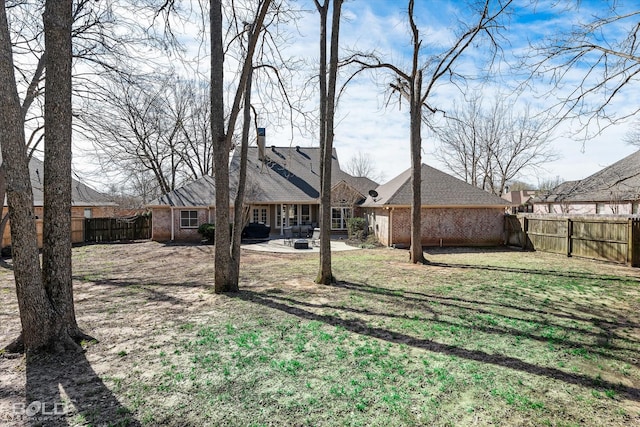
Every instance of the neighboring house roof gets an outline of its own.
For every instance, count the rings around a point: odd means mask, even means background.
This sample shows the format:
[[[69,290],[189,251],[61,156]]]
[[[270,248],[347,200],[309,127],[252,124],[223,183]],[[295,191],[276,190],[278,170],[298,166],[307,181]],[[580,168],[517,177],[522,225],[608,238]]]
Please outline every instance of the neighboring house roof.
[[[534,201],[538,203],[569,202],[604,202],[640,200],[640,151],[638,151],[580,181],[568,181],[553,189],[549,194],[540,196]]]
[[[423,163],[421,173],[422,179],[421,186],[422,206],[445,206],[504,207],[511,204],[507,201]],[[368,207],[387,206],[410,206],[412,202],[411,175],[410,168],[387,183],[376,188],[377,195],[375,198],[369,195],[362,206]]]
[[[93,189],[79,181],[72,178],[72,206],[118,206],[108,196]],[[44,162],[32,156],[29,163],[29,169],[34,201],[34,206],[44,206],[44,201],[43,187],[44,185]],[[7,205],[5,196],[4,206]]]
[[[147,206],[163,206],[186,207],[202,207],[215,205],[215,187],[214,178],[208,175],[200,178],[177,189],[165,194],[157,199],[149,202]]]
[[[536,191],[532,190],[521,190],[517,191],[513,191],[505,193],[501,197],[510,202],[511,204],[519,206],[529,203],[534,197],[536,195]]]
[[[266,147],[264,159],[259,159],[258,147],[248,147],[247,164],[247,182],[244,199],[250,204],[297,203],[318,203],[320,195],[320,164],[321,150],[317,147]],[[148,206],[213,206],[215,202],[215,185],[214,178],[206,176],[164,195],[149,203]],[[378,184],[366,178],[352,176],[341,170],[335,149],[334,148],[332,167],[332,187],[343,181],[364,196],[372,189]],[[231,197],[235,197],[233,189],[237,184],[240,161],[239,150],[235,150],[229,166]]]

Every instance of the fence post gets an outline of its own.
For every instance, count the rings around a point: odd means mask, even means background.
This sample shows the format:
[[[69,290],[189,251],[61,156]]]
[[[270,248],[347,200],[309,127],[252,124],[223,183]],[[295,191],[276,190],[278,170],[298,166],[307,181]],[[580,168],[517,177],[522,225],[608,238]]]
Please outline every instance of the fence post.
[[[572,245],[573,223],[571,219],[567,217],[567,229],[566,248],[567,256],[570,257],[572,256]]]
[[[523,235],[522,246],[522,250],[526,250],[528,245],[527,246],[528,238],[528,219],[525,215],[523,218],[523,225],[522,229]]]
[[[626,264],[634,265],[634,241],[635,243],[634,234],[634,219],[629,217],[627,227],[627,245],[626,260]]]
[[[631,237],[632,241],[631,256],[631,264],[634,268],[640,266],[638,259],[640,256],[640,252],[639,254],[637,246],[638,240],[638,228],[640,225],[640,220],[636,218],[632,220],[632,230]]]

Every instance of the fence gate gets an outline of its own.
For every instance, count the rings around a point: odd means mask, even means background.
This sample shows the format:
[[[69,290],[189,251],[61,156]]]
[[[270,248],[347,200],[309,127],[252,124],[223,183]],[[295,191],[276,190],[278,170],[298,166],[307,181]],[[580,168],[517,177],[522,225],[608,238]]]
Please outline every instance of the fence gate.
[[[85,219],[84,228],[84,242],[108,242],[128,240],[141,240],[150,239],[151,233],[151,217],[147,215],[130,218],[89,218]]]

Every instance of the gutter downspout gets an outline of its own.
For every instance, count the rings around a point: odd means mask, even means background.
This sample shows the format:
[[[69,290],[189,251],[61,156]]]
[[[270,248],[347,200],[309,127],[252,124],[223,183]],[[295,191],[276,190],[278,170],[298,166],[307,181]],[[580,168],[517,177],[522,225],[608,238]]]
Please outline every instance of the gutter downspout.
[[[394,209],[392,206],[390,209],[389,219],[388,230],[388,246],[392,246],[393,245],[392,238],[393,217],[393,213]]]

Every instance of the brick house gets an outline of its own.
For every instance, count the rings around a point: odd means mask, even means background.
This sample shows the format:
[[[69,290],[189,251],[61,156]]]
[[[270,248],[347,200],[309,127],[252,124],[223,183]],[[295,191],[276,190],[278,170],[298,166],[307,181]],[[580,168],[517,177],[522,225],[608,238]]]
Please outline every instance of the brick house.
[[[422,196],[422,244],[426,246],[483,245],[499,245],[504,243],[504,214],[509,202],[423,163],[421,188]],[[410,210],[412,197],[410,168],[387,183],[376,188],[361,205],[371,230],[382,244],[390,246],[404,246],[410,244],[411,219]]]
[[[260,222],[270,226],[272,235],[282,235],[284,227],[300,227],[308,230],[319,225],[320,172],[320,149],[316,147],[267,147],[261,145],[256,147],[249,147],[247,161],[247,183],[245,194],[249,222]],[[162,196],[146,205],[152,212],[152,239],[158,241],[197,241],[202,238],[196,231],[202,223],[213,223],[215,219],[215,185],[213,177],[204,176]],[[366,178],[352,176],[341,170],[336,151],[334,149],[332,169],[332,233],[346,233],[348,218],[361,214],[360,206],[369,190],[374,189],[378,184]],[[230,184],[232,188],[237,182],[240,158],[236,150],[230,164]]]
[[[92,218],[113,217],[118,209],[118,205],[112,201],[109,197],[95,190],[83,183],[75,179],[72,179],[72,205],[71,209],[72,225],[72,242],[78,243],[83,241],[83,222],[85,218]],[[43,209],[44,201],[43,187],[44,183],[44,165],[42,161],[36,158],[32,157],[29,163],[30,178],[33,194],[34,208],[34,212],[38,234],[39,245],[41,246]],[[10,223],[5,229],[2,239],[2,247],[6,247],[11,244]],[[2,214],[4,218],[8,211],[6,197],[5,197]]]
[[[564,182],[549,192],[537,196],[533,199],[534,213],[545,214],[549,213],[558,214],[613,214],[621,215],[640,214],[640,150],[581,180]]]

